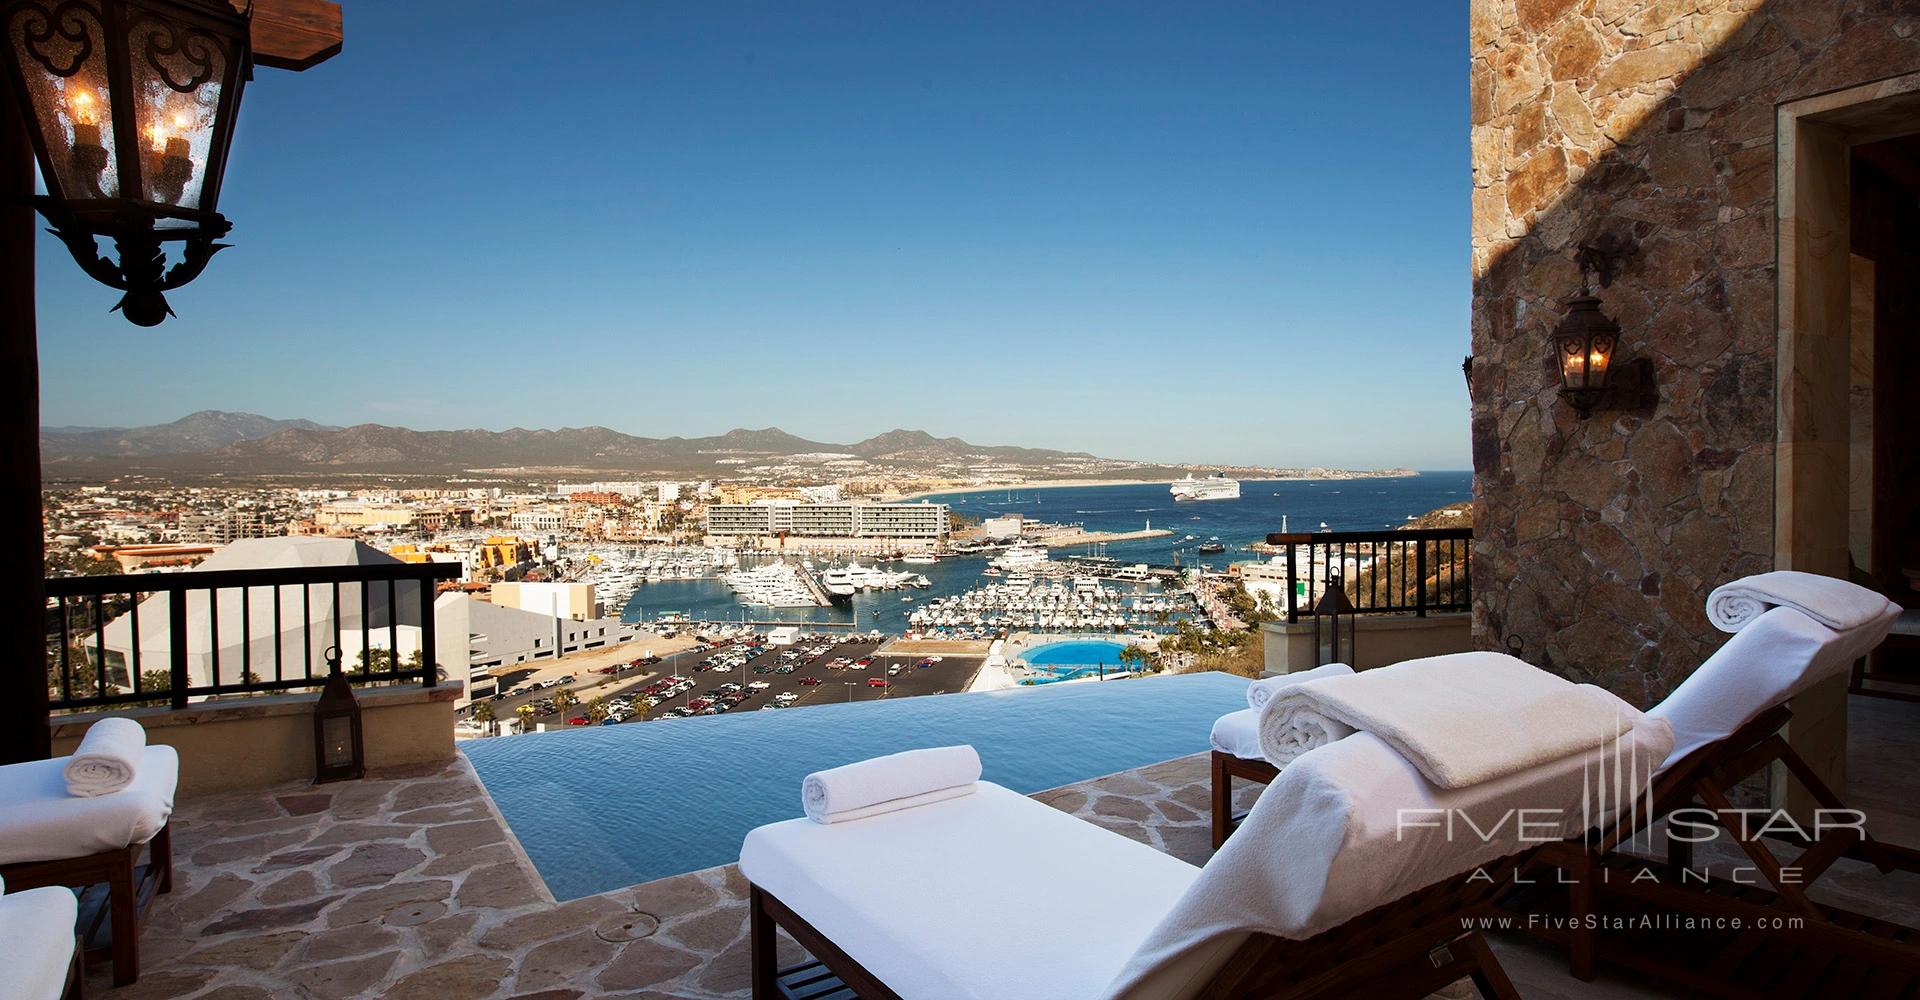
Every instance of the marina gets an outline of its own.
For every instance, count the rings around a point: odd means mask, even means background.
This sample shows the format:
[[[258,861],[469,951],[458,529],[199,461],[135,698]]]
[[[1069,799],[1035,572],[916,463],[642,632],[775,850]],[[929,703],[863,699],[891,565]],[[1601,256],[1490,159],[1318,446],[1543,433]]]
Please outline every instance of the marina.
[[[971,519],[985,519],[1016,511],[1045,511],[1056,527],[1110,539],[1090,544],[1062,544],[1058,538],[960,542],[939,553],[878,553],[844,561],[790,552],[785,558],[826,581],[836,566],[921,578],[896,589],[858,588],[844,600],[779,606],[747,603],[721,579],[727,573],[777,560],[778,553],[722,549],[636,550],[666,554],[664,573],[657,579],[644,575],[626,600],[608,594],[601,600],[631,623],[678,615],[689,621],[837,626],[902,634],[912,629],[911,615],[932,603],[1023,572],[1043,581],[1088,576],[1117,589],[1139,588],[1159,593],[1177,591],[1187,571],[1224,572],[1230,563],[1264,559],[1263,538],[1282,524],[1315,525],[1324,522],[1335,530],[1365,530],[1404,525],[1406,517],[1469,498],[1471,481],[1466,473],[1440,472],[1396,479],[1247,481],[1239,498],[1198,503],[1172,500],[1167,483],[1043,488],[951,494],[930,498]],[[639,557],[607,546],[593,549],[610,563]],[[1111,535],[1137,531],[1145,521],[1153,526],[1153,536],[1112,541]],[[1013,572],[991,565],[1018,548]],[[1128,627],[1160,629],[1153,612]],[[1223,552],[1200,551],[1217,541]],[[693,576],[673,576],[680,566]]]

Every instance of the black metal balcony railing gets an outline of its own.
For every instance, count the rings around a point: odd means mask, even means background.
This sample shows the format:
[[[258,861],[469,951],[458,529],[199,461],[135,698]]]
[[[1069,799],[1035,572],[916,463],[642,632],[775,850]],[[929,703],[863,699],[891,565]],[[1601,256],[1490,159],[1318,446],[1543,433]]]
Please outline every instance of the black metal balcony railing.
[[[258,694],[321,686],[327,675],[325,655],[329,646],[343,651],[343,666],[353,683],[437,683],[433,605],[438,581],[460,576],[456,565],[397,563],[46,578],[49,703],[54,711],[146,704],[184,708],[192,698]],[[402,629],[417,633],[416,658],[402,663]],[[384,630],[386,647],[375,645]]]
[[[1291,623],[1311,614],[1333,572],[1341,576],[1347,596],[1358,613],[1410,613],[1423,617],[1430,613],[1467,612],[1471,607],[1470,551],[1473,535],[1472,528],[1446,528],[1269,534],[1266,543],[1284,559],[1286,578],[1286,620]]]

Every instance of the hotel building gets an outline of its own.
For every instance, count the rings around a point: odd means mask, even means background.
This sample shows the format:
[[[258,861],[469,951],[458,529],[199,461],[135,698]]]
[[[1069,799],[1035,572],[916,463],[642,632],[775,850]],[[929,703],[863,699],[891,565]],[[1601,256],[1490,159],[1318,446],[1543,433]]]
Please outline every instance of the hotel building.
[[[711,540],[722,542],[743,539],[793,538],[814,541],[886,541],[931,546],[944,540],[948,533],[948,507],[938,503],[826,503],[814,504],[775,502],[767,503],[710,505],[707,512],[707,534]]]

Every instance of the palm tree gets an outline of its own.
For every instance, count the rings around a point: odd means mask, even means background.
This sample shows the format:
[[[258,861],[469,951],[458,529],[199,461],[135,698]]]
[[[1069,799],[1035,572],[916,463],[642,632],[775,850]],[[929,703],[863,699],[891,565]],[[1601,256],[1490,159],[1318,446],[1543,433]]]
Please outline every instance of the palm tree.
[[[524,733],[532,730],[535,711],[531,705],[523,704],[515,710],[520,732]]]
[[[597,724],[606,718],[608,714],[604,696],[596,696],[588,702],[585,714],[590,723]]]
[[[555,706],[560,715],[562,724],[567,724],[569,710],[580,703],[578,697],[571,688],[559,688],[552,697]]]
[[[475,722],[486,727],[490,735],[497,732],[495,726],[496,714],[492,703],[488,701],[480,701],[473,709],[472,717]]]

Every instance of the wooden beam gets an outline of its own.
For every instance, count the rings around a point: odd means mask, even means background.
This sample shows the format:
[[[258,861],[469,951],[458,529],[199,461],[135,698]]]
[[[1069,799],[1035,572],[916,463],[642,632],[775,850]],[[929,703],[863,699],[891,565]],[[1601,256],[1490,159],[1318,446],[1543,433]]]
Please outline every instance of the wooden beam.
[[[0,609],[0,722],[0,765],[51,757],[46,660],[47,613],[45,608],[42,498],[38,428],[40,424],[35,301],[35,220],[31,204],[36,172],[27,123],[21,119],[12,86],[0,78],[0,259],[13,262],[0,269],[0,577],[14,581],[8,588],[15,593]]]
[[[343,19],[340,4],[326,0],[253,0],[251,36],[255,65],[298,72],[311,68],[339,53],[343,44]],[[246,10],[248,0],[230,0],[236,9]]]

